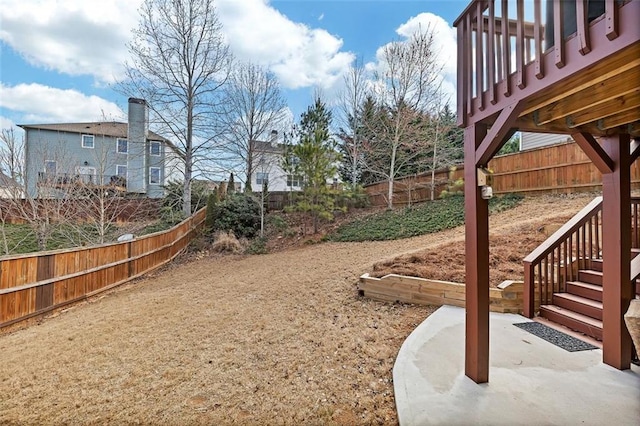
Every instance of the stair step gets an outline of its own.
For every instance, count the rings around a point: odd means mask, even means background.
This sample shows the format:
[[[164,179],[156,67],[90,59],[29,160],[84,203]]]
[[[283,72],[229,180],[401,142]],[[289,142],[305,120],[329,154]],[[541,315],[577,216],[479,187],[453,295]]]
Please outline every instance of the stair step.
[[[553,304],[562,308],[567,309],[602,321],[602,302],[577,295],[568,293],[555,293],[553,296]]]
[[[575,295],[583,297],[589,299],[597,301],[602,302],[602,286],[594,284],[578,281],[568,281],[566,284],[566,292]]]
[[[596,271],[602,272],[603,270],[603,263],[602,259],[591,259],[590,262],[590,269]]]
[[[552,321],[600,340],[602,340],[602,321],[590,317],[555,305],[542,305],[540,308],[540,316]]]
[[[602,286],[602,272],[589,269],[578,270],[578,280],[582,282],[599,285]]]

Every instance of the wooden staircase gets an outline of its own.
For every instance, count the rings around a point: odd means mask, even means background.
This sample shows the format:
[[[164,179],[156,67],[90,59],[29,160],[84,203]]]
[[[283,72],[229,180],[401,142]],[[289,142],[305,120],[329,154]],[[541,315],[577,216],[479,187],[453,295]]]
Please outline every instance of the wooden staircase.
[[[533,252],[525,258],[525,316],[539,320],[552,326],[563,326],[597,340],[602,340],[603,296],[603,264],[601,256],[602,242],[602,216],[601,199],[599,196]],[[632,198],[632,279],[640,274],[640,199]],[[640,280],[635,280],[635,292],[640,298]]]
[[[540,306],[539,315],[543,318],[598,340],[602,340],[602,259],[591,259],[588,268],[578,270],[577,279],[571,281],[567,281],[564,292],[553,293],[552,303]],[[640,295],[640,282],[636,280],[636,294]],[[632,249],[632,258],[640,253],[639,249]]]

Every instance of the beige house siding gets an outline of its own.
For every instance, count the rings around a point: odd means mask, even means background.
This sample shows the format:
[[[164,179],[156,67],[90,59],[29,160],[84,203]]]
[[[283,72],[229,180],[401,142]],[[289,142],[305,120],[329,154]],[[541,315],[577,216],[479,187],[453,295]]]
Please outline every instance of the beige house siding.
[[[561,134],[535,133],[523,132],[521,133],[520,150],[522,151],[541,147],[556,144],[574,140],[570,136]]]

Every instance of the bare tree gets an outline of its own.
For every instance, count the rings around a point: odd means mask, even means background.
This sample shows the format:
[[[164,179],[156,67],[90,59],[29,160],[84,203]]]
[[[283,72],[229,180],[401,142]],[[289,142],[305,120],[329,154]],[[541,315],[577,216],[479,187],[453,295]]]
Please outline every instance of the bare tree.
[[[348,178],[353,189],[359,183],[361,160],[362,125],[362,108],[366,98],[369,94],[369,85],[364,67],[358,61],[354,66],[350,67],[348,73],[344,75],[344,88],[341,94],[339,103],[340,117],[343,126],[338,136],[340,140],[339,147],[343,157],[343,162],[346,167],[341,167],[341,172],[343,179]]]
[[[377,110],[373,116],[374,122],[368,122],[372,136],[367,144],[368,150],[377,152],[367,152],[366,168],[369,172],[385,179],[388,183],[387,203],[389,208],[393,208],[393,187],[395,179],[402,173],[402,169],[411,165],[422,156],[427,141],[425,137],[425,116],[433,107],[438,93],[437,89],[441,66],[437,63],[437,57],[434,47],[434,32],[429,28],[413,34],[408,41],[391,43],[382,48],[382,71],[376,75],[375,93]]]
[[[27,224],[35,236],[39,250],[46,250],[49,242],[54,233],[60,229],[66,223],[68,218],[73,216],[73,212],[77,211],[77,207],[69,194],[71,189],[70,180],[72,175],[68,173],[58,173],[62,170],[69,170],[71,157],[65,148],[64,144],[60,143],[56,146],[50,146],[46,149],[34,148],[31,154],[32,162],[29,170],[22,168],[22,177],[27,173],[35,173],[35,193],[25,189],[21,197],[16,196],[8,199],[12,213],[18,220]],[[50,167],[51,163],[55,167]]]
[[[431,142],[432,152],[432,162],[430,170],[431,174],[430,189],[430,199],[434,201],[437,183],[435,179],[435,173],[437,169],[448,167],[459,164],[463,161],[463,143],[462,134],[459,130],[456,123],[455,116],[451,111],[444,97],[443,95],[439,97],[444,103],[443,107],[438,106],[436,111],[432,114],[429,127],[428,138]]]
[[[76,246],[87,244],[102,244],[109,241],[109,235],[123,218],[147,217],[147,213],[144,209],[151,205],[143,199],[127,197],[126,190],[126,175],[117,175],[113,174],[117,161],[110,152],[112,148],[112,143],[97,143],[92,153],[91,173],[83,175],[81,168],[76,167],[76,175],[70,180],[64,193],[59,195],[72,200],[75,205],[82,208],[68,209],[65,224],[61,229],[63,235],[71,245]],[[123,232],[131,231],[131,225],[128,230],[126,227],[119,227],[118,231]]]
[[[260,137],[264,140],[270,131],[277,131],[282,128],[285,117],[284,111],[286,105],[281,93],[279,84],[274,75],[258,65],[246,63],[240,63],[234,69],[225,88],[225,93],[221,117],[224,130],[223,138],[225,142],[222,147],[227,159],[234,163],[240,163],[239,167],[245,177],[245,189],[251,192],[251,177],[265,150],[258,146]]]
[[[220,110],[221,90],[227,79],[232,58],[213,4],[213,0],[145,0],[140,9],[140,23],[134,34],[134,39],[128,46],[134,62],[125,64],[127,79],[119,85],[122,92],[144,98],[149,103],[158,132],[174,140],[184,167],[183,210],[185,214],[191,214],[191,182],[195,165],[208,157],[208,151],[216,138],[216,113]]]
[[[24,139],[18,140],[13,127],[0,130],[0,172],[2,172],[12,179],[17,182],[22,182],[23,177],[22,172],[22,165],[24,158]]]

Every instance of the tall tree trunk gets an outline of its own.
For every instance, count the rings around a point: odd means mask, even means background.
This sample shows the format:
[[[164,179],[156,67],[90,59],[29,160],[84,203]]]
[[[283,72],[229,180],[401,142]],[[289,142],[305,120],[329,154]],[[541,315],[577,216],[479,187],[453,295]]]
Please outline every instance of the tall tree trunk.
[[[190,98],[187,107],[187,130],[185,152],[185,166],[183,188],[183,204],[182,209],[184,214],[187,216],[191,216],[191,186],[193,159],[193,104]]]
[[[434,141],[433,156],[432,168],[431,173],[431,190],[430,199],[433,201],[435,197],[435,171],[437,163],[437,146],[439,134],[439,120],[436,124],[436,129]]]
[[[388,182],[388,196],[387,205],[388,209],[392,209],[393,207],[394,184],[395,174],[395,166],[396,160],[397,146],[394,146],[392,150],[391,160],[390,164]]]

